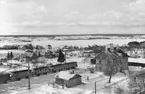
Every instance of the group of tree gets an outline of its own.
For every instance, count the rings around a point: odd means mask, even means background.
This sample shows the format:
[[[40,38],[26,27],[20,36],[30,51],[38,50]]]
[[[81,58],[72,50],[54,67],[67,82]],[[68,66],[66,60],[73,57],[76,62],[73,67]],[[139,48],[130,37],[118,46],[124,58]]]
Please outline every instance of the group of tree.
[[[0,49],[5,50],[15,50],[16,49],[17,50],[18,49],[20,45],[5,45],[1,47],[0,48]]]
[[[27,44],[22,47],[25,47],[26,49],[30,49],[33,50],[34,48],[32,44]]]
[[[128,43],[128,47],[131,49],[132,48],[145,48],[145,41],[140,42],[134,41]]]
[[[142,92],[145,92],[145,83],[144,74],[145,72],[144,71],[140,71],[138,72],[142,74],[140,76],[138,73],[134,75],[131,75],[127,78],[129,78],[126,83],[127,85],[127,87],[119,86],[120,85],[116,86],[115,90],[115,94],[145,94]]]
[[[128,91],[132,93],[130,94],[142,94],[140,93],[145,94],[141,92],[145,92],[145,77],[144,79],[145,75],[144,77],[145,71],[143,70],[136,73],[136,74],[129,77],[128,88],[129,90]]]
[[[6,58],[8,59],[6,60],[10,60],[13,59],[14,55],[13,56],[13,52],[8,52]]]

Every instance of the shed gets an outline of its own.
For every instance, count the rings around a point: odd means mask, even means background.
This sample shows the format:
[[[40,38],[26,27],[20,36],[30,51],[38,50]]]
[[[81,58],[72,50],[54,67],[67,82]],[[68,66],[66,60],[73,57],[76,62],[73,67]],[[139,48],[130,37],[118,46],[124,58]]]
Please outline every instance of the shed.
[[[62,71],[58,73],[55,78],[55,83],[59,85],[69,87],[67,88],[73,87],[82,83],[81,79],[81,75],[73,73],[72,71],[72,73],[68,71]]]

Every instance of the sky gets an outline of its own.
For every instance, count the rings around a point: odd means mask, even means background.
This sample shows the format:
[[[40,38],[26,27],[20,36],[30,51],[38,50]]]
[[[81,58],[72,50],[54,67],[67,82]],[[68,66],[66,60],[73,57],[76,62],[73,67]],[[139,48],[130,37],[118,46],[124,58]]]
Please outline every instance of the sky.
[[[37,35],[41,35],[48,34],[46,35],[59,34],[145,34],[145,0],[0,0],[0,35]]]

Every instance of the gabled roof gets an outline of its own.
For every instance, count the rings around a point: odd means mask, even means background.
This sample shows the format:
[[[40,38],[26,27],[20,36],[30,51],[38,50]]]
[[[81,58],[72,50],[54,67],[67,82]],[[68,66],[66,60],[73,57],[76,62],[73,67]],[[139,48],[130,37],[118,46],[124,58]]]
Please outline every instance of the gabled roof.
[[[125,53],[122,49],[118,49],[117,52],[118,53],[122,54],[123,57],[129,57],[127,53]]]
[[[80,75],[73,73],[75,74],[72,74],[68,71],[63,71],[59,72],[56,76],[56,77],[66,80],[71,80],[69,79],[76,77],[74,76],[78,76],[82,77]]]
[[[112,57],[112,56],[116,58],[119,58],[117,55],[111,52],[107,52],[103,51],[104,52],[99,53],[95,58],[99,59],[104,59],[108,57]],[[102,55],[105,55],[101,58],[99,57]]]

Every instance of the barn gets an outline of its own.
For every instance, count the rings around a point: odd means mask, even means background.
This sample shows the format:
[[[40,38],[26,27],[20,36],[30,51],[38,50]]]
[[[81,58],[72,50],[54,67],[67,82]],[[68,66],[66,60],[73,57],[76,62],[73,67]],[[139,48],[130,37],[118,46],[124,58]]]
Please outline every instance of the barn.
[[[66,71],[62,71],[58,73],[55,78],[55,83],[59,85],[64,86],[68,88],[73,87],[82,83],[81,79],[81,75],[73,73],[73,72]]]

